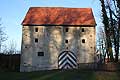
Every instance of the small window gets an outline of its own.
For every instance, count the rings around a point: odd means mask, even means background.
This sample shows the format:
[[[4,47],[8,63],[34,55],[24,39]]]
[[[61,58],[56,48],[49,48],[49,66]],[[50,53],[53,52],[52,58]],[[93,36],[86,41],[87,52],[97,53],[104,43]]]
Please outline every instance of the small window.
[[[92,35],[89,36],[92,37]]]
[[[82,32],[85,32],[84,28],[82,28]]]
[[[82,43],[85,43],[85,39],[82,39]]]
[[[35,42],[37,43],[38,42],[38,38],[35,38]]]
[[[69,28],[64,29],[66,30],[67,33],[69,30]]]
[[[24,47],[27,48],[27,46]]]
[[[38,52],[38,56],[44,56],[44,52]]]
[[[68,40],[65,40],[65,43],[68,43]]]
[[[68,49],[68,47],[65,48]]]
[[[38,32],[38,28],[35,28],[35,32]]]

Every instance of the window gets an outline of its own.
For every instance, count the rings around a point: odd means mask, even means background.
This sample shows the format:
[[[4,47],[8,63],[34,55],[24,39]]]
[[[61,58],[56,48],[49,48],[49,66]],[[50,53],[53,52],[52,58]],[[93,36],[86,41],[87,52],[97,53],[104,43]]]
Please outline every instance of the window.
[[[65,48],[68,49],[68,47]]]
[[[85,43],[85,39],[82,39],[82,43]]]
[[[89,36],[92,37],[92,35]]]
[[[82,32],[85,32],[84,28],[82,28]]]
[[[69,30],[69,28],[66,28],[65,31],[68,32]]]
[[[65,40],[65,43],[68,43],[68,40]]]
[[[35,42],[37,43],[38,42],[38,38],[35,38]]]
[[[26,48],[26,49],[30,47],[27,45],[25,45],[24,48]]]
[[[27,48],[27,46],[24,47]]]
[[[38,56],[44,56],[44,52],[38,52]]]
[[[35,28],[35,32],[38,32],[38,28]]]

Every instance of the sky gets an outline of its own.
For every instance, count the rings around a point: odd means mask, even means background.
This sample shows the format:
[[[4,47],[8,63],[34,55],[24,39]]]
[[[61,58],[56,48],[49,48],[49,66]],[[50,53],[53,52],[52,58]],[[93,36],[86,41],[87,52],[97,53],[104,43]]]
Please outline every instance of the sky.
[[[5,27],[4,30],[6,33],[8,37],[8,40],[4,43],[7,45],[8,45],[10,41],[14,41],[16,44],[17,51],[18,50],[22,49],[21,48],[22,32],[22,26],[21,24],[27,12],[30,7],[62,7],[79,8],[88,8],[88,7],[92,8],[95,19],[97,24],[97,28],[99,27],[100,23],[100,13],[101,7],[100,9],[100,4],[99,0],[1,0],[0,3],[0,16],[2,19],[0,22],[1,24],[2,22],[2,27]]]

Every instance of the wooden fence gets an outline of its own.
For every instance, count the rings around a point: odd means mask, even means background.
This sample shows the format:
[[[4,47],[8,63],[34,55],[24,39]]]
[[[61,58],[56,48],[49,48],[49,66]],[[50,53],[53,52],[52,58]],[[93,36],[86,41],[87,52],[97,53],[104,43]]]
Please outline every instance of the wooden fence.
[[[107,63],[100,64],[96,63],[82,63],[78,65],[78,68],[82,70],[89,70],[102,71],[120,71],[120,63],[116,63],[111,62]]]
[[[20,69],[19,70],[20,66],[20,54],[0,54],[0,69],[4,71],[19,71]]]
[[[20,54],[0,54],[0,72],[1,70],[8,71],[19,71],[20,69]],[[103,63],[105,64],[99,63],[84,63],[78,64],[78,69],[84,70],[88,70],[101,71],[120,71],[120,63],[117,63],[109,62],[107,63]]]

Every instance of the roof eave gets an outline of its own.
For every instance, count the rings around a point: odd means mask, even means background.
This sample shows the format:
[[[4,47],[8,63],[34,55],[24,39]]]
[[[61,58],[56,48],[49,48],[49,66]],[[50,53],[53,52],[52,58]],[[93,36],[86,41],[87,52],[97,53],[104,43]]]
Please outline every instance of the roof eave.
[[[86,25],[79,25],[77,24],[78,25],[73,25],[69,24],[71,25],[67,24],[69,25],[65,24],[21,24],[24,26],[73,26],[86,27],[94,27],[98,24]]]

